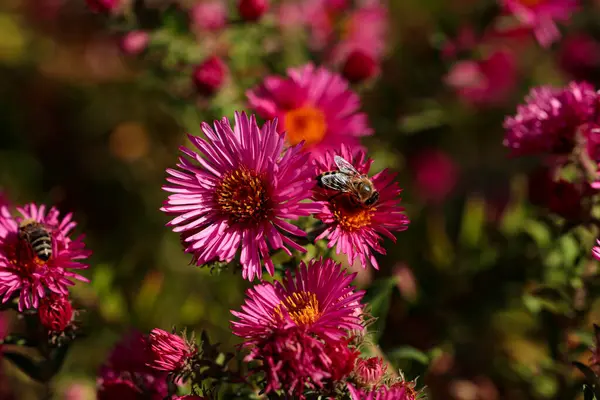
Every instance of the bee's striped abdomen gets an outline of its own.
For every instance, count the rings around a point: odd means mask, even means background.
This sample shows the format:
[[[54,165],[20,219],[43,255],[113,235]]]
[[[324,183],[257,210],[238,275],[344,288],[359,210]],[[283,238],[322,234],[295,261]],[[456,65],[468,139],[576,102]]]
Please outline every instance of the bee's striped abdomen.
[[[50,232],[38,222],[24,222],[20,228],[20,235],[22,239],[28,242],[36,256],[43,261],[47,261],[52,255],[52,241]]]

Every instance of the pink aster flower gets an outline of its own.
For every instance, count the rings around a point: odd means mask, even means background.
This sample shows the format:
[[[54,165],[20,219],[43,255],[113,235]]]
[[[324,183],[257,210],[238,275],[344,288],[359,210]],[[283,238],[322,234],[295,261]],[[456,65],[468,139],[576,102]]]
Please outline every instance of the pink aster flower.
[[[50,331],[59,332],[63,332],[71,322],[73,317],[73,309],[68,297],[54,294],[52,294],[42,299],[38,310],[38,314],[41,324]]]
[[[208,140],[189,135],[189,139],[195,147],[196,152],[181,146],[182,155],[179,160],[178,169],[167,169],[169,185],[163,189],[172,193],[161,210],[176,217],[168,224],[181,234],[188,246],[186,252],[193,253],[198,266],[215,260],[231,262],[239,249],[244,278],[250,280],[261,276],[263,263],[272,276],[274,267],[269,255],[269,250],[282,249],[291,255],[289,248],[306,251],[286,235],[304,236],[305,232],[288,222],[302,216],[307,216],[319,208],[314,204],[301,202],[309,197],[313,172],[307,161],[308,156],[297,146],[283,150],[285,138],[277,133],[277,121],[267,122],[260,130],[253,115],[250,119],[244,114],[236,113],[234,129],[226,118],[214,123],[214,131],[206,122],[201,126]]]
[[[340,144],[357,145],[360,137],[372,134],[365,114],[359,111],[361,98],[349,88],[348,82],[337,73],[333,73],[322,67],[315,68],[311,63],[302,67],[288,69],[288,77],[269,76],[259,87],[246,92],[250,106],[262,117],[268,119],[278,117],[280,122],[279,131],[286,132],[287,144],[294,145],[304,142],[304,149],[310,150],[314,157],[328,149],[338,148]]]
[[[75,239],[69,237],[76,224],[72,219],[72,213],[60,218],[60,212],[55,208],[51,208],[47,213],[44,205],[38,206],[32,203],[16,209],[21,214],[16,217],[12,216],[7,207],[0,207],[0,292],[3,296],[2,303],[7,302],[14,296],[19,296],[18,310],[38,307],[40,299],[46,296],[46,290],[61,295],[68,295],[68,287],[74,284],[73,280],[88,282],[86,278],[72,271],[89,267],[79,261],[88,257],[92,252],[85,249],[82,235]],[[31,245],[24,239],[19,237],[19,225],[25,220],[32,220],[38,223],[51,235],[51,253],[48,259],[46,254],[42,257],[35,253]]]
[[[161,371],[166,371],[170,372],[179,371],[184,367],[186,363],[195,352],[193,345],[187,342],[183,338],[160,329],[156,328],[151,331],[147,340],[149,348],[149,360],[147,365],[152,368]]]
[[[404,212],[404,208],[399,205],[401,189],[394,180],[395,175],[384,170],[369,178],[379,193],[379,200],[373,205],[368,207],[357,203],[352,199],[353,193],[342,193],[319,187],[314,188],[314,199],[322,202],[323,207],[316,217],[326,224],[326,228],[315,240],[320,240],[325,238],[329,240],[328,248],[336,247],[336,254],[342,253],[347,255],[349,264],[353,264],[358,256],[363,267],[370,264],[378,270],[378,265],[372,250],[382,254],[386,254],[385,250],[381,245],[381,234],[396,242],[396,239],[392,231],[406,231],[409,221]],[[343,145],[341,151],[337,154],[353,165],[360,174],[368,174],[371,165],[373,160],[367,159],[365,154],[362,150],[354,153]],[[334,153],[328,153],[316,160],[317,174],[338,169],[334,159]]]
[[[525,26],[532,29],[537,40],[543,47],[548,47],[560,37],[560,32],[555,21],[568,21],[573,13],[578,7],[578,0],[499,0],[506,10],[511,13]]]
[[[348,384],[348,388],[351,396],[351,400],[415,400],[415,398],[411,398],[409,394],[405,388],[397,386],[388,388],[389,387],[381,386],[371,391],[361,390],[356,388],[350,384]]]
[[[344,339],[337,341],[327,341],[325,350],[327,355],[331,361],[331,369],[330,367],[331,379],[336,382],[340,381],[352,373],[355,367],[356,361],[360,354],[360,351],[353,347],[348,346],[351,339]]]
[[[566,88],[557,88],[545,86],[532,89],[525,99],[526,104],[517,106],[517,115],[505,118],[504,127],[506,131],[504,145],[510,149],[513,155],[524,155],[544,153],[559,155],[567,154],[571,152],[576,142],[576,134],[580,127],[595,120],[598,100],[598,94],[590,84],[571,82]]]
[[[322,387],[325,380],[331,377],[330,371],[331,361],[325,351],[325,345],[323,341],[307,333],[306,329],[296,326],[292,326],[287,328],[277,329],[258,341],[244,361],[258,360],[262,362],[261,368],[265,374],[266,383],[265,394],[273,391],[282,390],[295,398],[302,395],[306,387],[313,388]]]
[[[361,319],[355,313],[365,292],[361,291],[355,292],[350,285],[356,274],[349,275],[340,269],[340,265],[329,259],[311,260],[308,265],[301,263],[294,278],[288,270],[282,282],[258,284],[246,292],[247,297],[241,312],[231,311],[240,321],[232,321],[232,331],[235,335],[245,338],[245,346],[252,346],[261,338],[269,336],[274,329],[281,327],[299,326],[325,339],[338,340],[352,330],[362,331]]]
[[[193,29],[201,31],[218,31],[224,28],[227,22],[227,4],[222,0],[206,0],[197,3],[190,11],[190,18]]]

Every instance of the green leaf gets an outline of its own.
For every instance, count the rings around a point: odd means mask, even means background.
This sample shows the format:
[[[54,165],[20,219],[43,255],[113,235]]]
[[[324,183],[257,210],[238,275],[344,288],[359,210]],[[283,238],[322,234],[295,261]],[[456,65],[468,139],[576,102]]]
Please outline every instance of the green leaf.
[[[428,365],[431,361],[430,356],[426,353],[420,350],[410,346],[402,346],[391,351],[387,353],[388,358],[397,362],[403,360],[410,360],[418,362],[424,365]]]
[[[469,247],[475,247],[480,242],[485,221],[485,201],[480,196],[473,196],[468,198],[465,204],[464,208],[460,234],[460,243]]]
[[[10,361],[16,365],[19,369],[25,373],[31,378],[35,380],[40,382],[44,382],[44,375],[42,369],[41,364],[24,355],[24,354],[13,352],[3,352],[3,356]]]
[[[395,282],[395,278],[386,278],[374,282],[374,284],[369,287],[364,297],[364,302],[370,305],[371,314],[378,319],[373,324],[368,327],[373,334],[377,341],[383,332],[385,325],[385,321],[389,308]]]

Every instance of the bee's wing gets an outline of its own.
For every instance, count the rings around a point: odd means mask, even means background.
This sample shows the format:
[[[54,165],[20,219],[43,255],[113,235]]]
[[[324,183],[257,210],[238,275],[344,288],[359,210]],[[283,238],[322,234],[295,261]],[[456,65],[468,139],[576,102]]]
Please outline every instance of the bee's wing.
[[[332,173],[334,174],[325,175],[320,178],[322,184],[327,188],[343,192],[349,192],[351,188],[351,180],[350,182],[351,177],[349,175],[341,173]]]
[[[354,166],[343,158],[339,156],[335,155],[334,160],[340,172],[344,174],[351,175],[361,175],[355,168]]]

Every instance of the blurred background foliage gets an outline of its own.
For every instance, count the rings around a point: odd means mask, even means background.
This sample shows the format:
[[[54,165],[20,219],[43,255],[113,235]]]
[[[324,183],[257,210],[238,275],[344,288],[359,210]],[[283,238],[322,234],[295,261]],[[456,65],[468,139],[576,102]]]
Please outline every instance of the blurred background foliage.
[[[388,50],[379,78],[356,86],[376,134],[364,141],[375,161],[373,171],[388,167],[397,172],[411,226],[398,236],[398,243],[385,242],[388,255],[379,257],[381,270],[358,270],[357,285],[366,288],[373,312],[379,319],[373,328],[386,357],[410,379],[418,377],[433,399],[575,399],[581,391],[582,376],[568,364],[573,360],[587,361],[586,348],[592,344],[592,323],[600,321],[599,283],[596,263],[590,260],[589,251],[598,232],[589,226],[568,230],[561,218],[551,216],[528,200],[528,174],[540,161],[509,159],[502,145],[504,116],[510,115],[532,85],[566,83],[574,74],[560,62],[564,44],[573,35],[585,34],[593,44],[600,35],[600,6],[591,3],[572,20],[562,41],[550,49],[542,49],[530,36],[490,38],[475,50],[449,59],[441,54],[446,39],[456,37],[465,25],[479,32],[490,22],[487,13],[495,8],[495,1],[390,0]],[[247,283],[231,272],[216,273],[188,265],[190,258],[182,252],[178,236],[164,226],[169,219],[158,210],[167,195],[161,189],[167,168],[175,164],[178,147],[186,142],[186,133],[199,133],[199,121],[210,121],[245,108],[243,93],[269,73],[283,73],[287,67],[322,59],[304,46],[306,31],[277,32],[273,18],[254,25],[236,24],[209,44],[189,33],[179,10],[155,1],[154,13],[137,22],[128,17],[115,22],[89,12],[83,0],[3,0],[0,4],[0,185],[15,204],[33,201],[57,205],[63,212],[73,211],[92,254],[91,268],[84,273],[92,282],[75,286],[73,297],[85,310],[88,336],[76,343],[55,383],[60,395],[75,384],[93,387],[97,369],[116,340],[132,326],[145,332],[154,327],[204,329],[227,350],[238,343],[229,331],[229,310],[240,306]],[[501,101],[483,105],[466,101],[444,79],[459,59],[478,59],[496,49],[510,51],[515,58],[514,77]],[[210,100],[195,94],[190,69],[212,51],[225,55],[231,76],[223,90]],[[120,34],[140,23],[153,27],[148,58],[126,57],[119,48]],[[37,398],[38,388],[4,361],[3,372],[18,389],[18,398]],[[585,78],[597,84],[600,52],[590,53]]]

